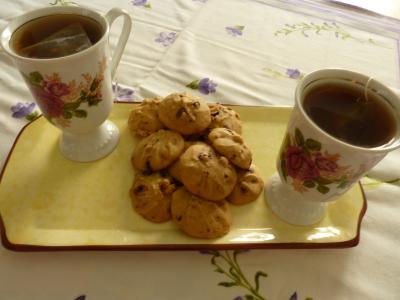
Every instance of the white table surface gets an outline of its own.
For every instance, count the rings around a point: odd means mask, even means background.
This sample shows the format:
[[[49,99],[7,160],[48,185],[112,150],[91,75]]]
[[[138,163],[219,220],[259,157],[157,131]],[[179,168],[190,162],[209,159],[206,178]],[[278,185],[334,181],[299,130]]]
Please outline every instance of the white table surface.
[[[318,68],[335,67],[350,68],[371,75],[397,90],[400,80],[398,45],[400,22],[370,14],[361,15],[354,10],[328,7],[319,2],[306,1],[240,0],[140,0],[88,1],[75,1],[104,13],[114,6],[126,9],[132,17],[134,24],[132,34],[118,70],[116,80],[122,85],[131,87],[133,93],[123,89],[115,96],[121,100],[138,100],[155,95],[164,96],[175,91],[187,91],[203,96],[208,101],[252,105],[293,105],[293,91],[299,79],[287,70],[297,68],[302,75]],[[14,300],[27,299],[88,300],[109,299],[244,299],[248,291],[241,287],[224,287],[217,284],[228,279],[215,271],[210,261],[211,256],[194,251],[172,252],[75,252],[21,253],[9,251],[0,246],[0,299]],[[374,299],[400,299],[400,181],[400,151],[395,151],[389,155],[362,180],[368,201],[368,209],[361,226],[361,240],[357,247],[346,249],[316,250],[252,250],[238,255],[240,267],[250,281],[258,271],[266,272],[269,277],[260,279],[259,299]],[[20,76],[4,52],[0,52],[0,166],[4,163],[7,154],[18,132],[28,121],[21,110],[17,119],[10,109],[20,103],[27,106],[33,101]],[[311,30],[303,34],[294,32],[284,36],[275,33],[286,25],[301,22],[312,23],[334,22],[354,38],[343,40],[332,32],[317,34]],[[10,19],[26,11],[48,5],[50,1],[1,1],[0,27],[4,27]],[[391,17],[400,17],[400,5],[396,0],[366,1],[346,0],[352,4],[357,4]],[[215,92],[205,96],[184,86],[192,81],[207,77],[218,84]],[[121,23],[117,22],[110,39],[114,43]],[[241,26],[240,34],[225,27]],[[372,37],[374,44],[367,42]]]

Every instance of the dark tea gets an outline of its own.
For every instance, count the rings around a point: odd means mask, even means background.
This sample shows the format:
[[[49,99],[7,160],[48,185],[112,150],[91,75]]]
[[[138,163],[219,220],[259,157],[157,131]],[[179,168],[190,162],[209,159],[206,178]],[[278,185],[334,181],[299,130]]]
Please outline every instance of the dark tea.
[[[24,24],[17,29],[11,37],[10,46],[18,55],[33,58],[55,58],[70,55],[84,50],[97,42],[103,36],[103,30],[101,25],[96,21],[88,17],[72,14],[56,14],[38,18],[30,21]]]
[[[365,96],[365,88],[361,86],[359,87],[332,82],[313,86],[305,95],[303,105],[304,109],[307,114],[318,126],[329,134],[345,142],[358,146],[369,148],[381,146],[389,142],[395,137],[397,129],[397,122],[395,116],[388,103],[375,93],[370,91]]]

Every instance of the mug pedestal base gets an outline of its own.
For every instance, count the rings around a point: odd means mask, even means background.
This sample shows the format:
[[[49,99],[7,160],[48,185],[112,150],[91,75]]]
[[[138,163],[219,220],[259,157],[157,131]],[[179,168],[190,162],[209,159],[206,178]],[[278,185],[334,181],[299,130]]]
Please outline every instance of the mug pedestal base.
[[[74,134],[66,132],[63,132],[59,142],[61,153],[68,159],[79,162],[88,162],[100,159],[112,152],[117,145],[119,140],[119,130],[115,124],[107,120],[96,129],[90,132],[82,134]]]
[[[289,189],[286,185],[282,183],[278,173],[276,173],[270,177],[265,187],[264,193],[265,199],[272,211],[283,220],[294,225],[310,225],[319,222],[324,217],[325,209],[325,203],[306,201],[300,198],[298,193]]]

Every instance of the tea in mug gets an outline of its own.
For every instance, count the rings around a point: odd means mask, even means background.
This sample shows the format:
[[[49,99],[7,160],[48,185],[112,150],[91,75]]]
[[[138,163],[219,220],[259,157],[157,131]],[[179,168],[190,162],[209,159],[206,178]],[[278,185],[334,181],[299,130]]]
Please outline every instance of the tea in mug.
[[[10,46],[18,55],[31,58],[55,58],[70,55],[85,50],[97,42],[103,36],[103,30],[101,25],[96,21],[88,17],[72,14],[57,14],[42,17],[29,21],[18,28],[11,37]]]
[[[306,114],[323,130],[329,134],[347,143],[358,146],[369,148],[381,146],[391,141],[395,136],[398,129],[398,125],[393,110],[387,102],[380,96],[374,92],[367,90],[362,86],[354,86],[347,84],[341,84],[337,82],[325,83],[313,85],[305,95],[303,105]]]

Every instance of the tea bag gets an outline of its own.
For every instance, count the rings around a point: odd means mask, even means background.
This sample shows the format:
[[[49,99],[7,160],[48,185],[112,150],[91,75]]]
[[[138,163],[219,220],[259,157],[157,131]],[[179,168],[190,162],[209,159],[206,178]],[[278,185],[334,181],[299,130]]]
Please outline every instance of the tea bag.
[[[56,32],[38,43],[35,44],[22,49],[21,51],[22,55],[34,58],[52,58],[65,56],[73,54],[81,51],[85,49],[90,47],[92,44],[86,32],[80,23],[74,23]]]

